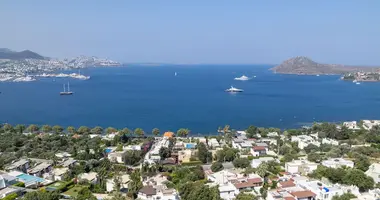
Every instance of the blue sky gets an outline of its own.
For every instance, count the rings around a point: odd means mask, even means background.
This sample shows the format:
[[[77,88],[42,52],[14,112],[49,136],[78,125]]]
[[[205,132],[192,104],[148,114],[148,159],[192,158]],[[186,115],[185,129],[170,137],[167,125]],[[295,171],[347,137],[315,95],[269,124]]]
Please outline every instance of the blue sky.
[[[46,56],[57,57],[69,57],[82,54],[113,58],[125,62],[203,63],[278,63],[290,57],[301,55],[307,56],[319,62],[349,64],[380,65],[380,0],[320,0],[316,1],[294,0],[237,1],[217,0],[198,0],[184,1],[172,0],[150,1],[140,0],[136,1],[120,0],[105,1],[87,0],[67,0],[63,1],[41,0],[27,0],[21,1],[5,0],[0,3],[0,46],[16,50],[31,49]]]

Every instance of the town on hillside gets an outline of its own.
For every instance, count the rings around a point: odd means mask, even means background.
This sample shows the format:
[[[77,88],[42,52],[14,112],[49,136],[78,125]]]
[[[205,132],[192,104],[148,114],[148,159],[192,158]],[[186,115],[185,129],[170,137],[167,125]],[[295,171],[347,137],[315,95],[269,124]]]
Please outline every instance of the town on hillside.
[[[218,133],[213,136],[194,136],[189,129],[182,128],[175,132],[161,131],[156,128],[148,132],[140,128],[132,130],[127,128],[121,129],[96,127],[92,128],[84,126],[78,128],[44,125],[20,125],[2,124],[0,130],[0,200],[20,199],[25,200],[59,200],[64,199],[87,200],[118,200],[131,199],[154,200],[270,200],[344,200],[348,199],[369,200],[378,200],[380,196],[380,120],[363,120],[340,123],[315,123],[309,127],[284,130],[251,126],[244,130],[234,130],[227,125],[218,129]]]

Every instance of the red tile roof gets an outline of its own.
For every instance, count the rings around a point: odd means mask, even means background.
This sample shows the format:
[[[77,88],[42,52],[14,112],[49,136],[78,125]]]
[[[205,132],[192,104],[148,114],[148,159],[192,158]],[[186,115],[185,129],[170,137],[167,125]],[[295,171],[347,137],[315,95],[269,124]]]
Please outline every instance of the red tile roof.
[[[282,181],[284,182],[279,182],[279,184],[280,184],[282,188],[292,187],[296,186],[295,185],[293,181]]]
[[[265,150],[267,149],[263,146],[255,146],[254,145],[253,150],[257,151],[255,150],[260,151]]]
[[[316,196],[316,194],[310,191],[294,191],[296,192],[291,192],[290,194],[295,197],[299,198],[314,197]]]
[[[284,200],[295,200],[295,198],[291,197],[284,197]]]
[[[250,187],[254,187],[258,185],[258,184],[262,184],[263,182],[264,181],[260,178],[250,178],[252,179],[248,179],[244,182],[238,182],[234,183],[234,186],[238,189],[246,188]]]

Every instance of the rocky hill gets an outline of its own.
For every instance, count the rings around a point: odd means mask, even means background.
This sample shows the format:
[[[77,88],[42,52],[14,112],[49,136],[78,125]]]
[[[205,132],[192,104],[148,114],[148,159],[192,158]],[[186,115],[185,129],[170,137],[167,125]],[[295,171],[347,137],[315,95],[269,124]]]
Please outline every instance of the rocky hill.
[[[13,51],[5,48],[0,48],[0,59],[7,59],[16,60],[29,59],[33,59],[42,60],[46,58],[34,52],[29,50],[25,50],[20,52]]]
[[[352,72],[363,71],[368,72],[373,71],[377,71],[380,69],[378,68],[359,66],[348,66],[336,64],[324,64],[318,63],[314,61],[307,57],[301,56],[297,56],[284,61],[284,62],[277,66],[271,69],[274,73],[291,74],[309,75],[324,74],[344,74]]]

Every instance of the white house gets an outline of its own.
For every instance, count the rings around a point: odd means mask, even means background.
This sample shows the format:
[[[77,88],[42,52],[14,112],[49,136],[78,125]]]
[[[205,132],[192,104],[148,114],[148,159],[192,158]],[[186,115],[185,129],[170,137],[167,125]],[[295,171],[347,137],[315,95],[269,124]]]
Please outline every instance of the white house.
[[[347,122],[344,122],[343,125],[344,126],[348,128],[348,129],[355,130],[359,130],[360,128],[357,124],[357,122],[355,121],[351,121]]]
[[[316,163],[305,160],[292,160],[294,161],[285,163],[285,171],[291,173],[307,174],[312,172],[317,169],[318,164]]]
[[[374,179],[375,183],[380,183],[380,163],[373,163],[365,173],[368,176],[372,177]]]
[[[322,140],[322,144],[338,145],[339,145],[339,141],[332,139],[327,138],[323,138]]]
[[[252,159],[251,163],[251,167],[253,168],[257,168],[260,164],[264,162],[274,161],[276,160],[272,157],[261,157],[257,159]]]
[[[300,135],[298,136],[292,136],[291,138],[291,142],[298,142],[298,147],[301,149],[303,149],[310,144],[312,144],[319,147],[320,145],[321,144],[312,137],[308,135]]]
[[[67,168],[54,168],[52,172],[54,182],[55,181],[62,181],[64,179],[64,175],[70,170]]]
[[[377,126],[380,125],[380,120],[363,120],[363,128],[367,130],[369,130],[373,128],[373,126]]]
[[[357,196],[360,195],[359,189],[355,186],[346,186],[338,184],[330,185],[325,184],[319,181],[308,181],[306,182],[302,182],[298,184],[299,187],[307,189],[316,194],[316,199],[321,200],[330,200],[336,195],[341,195],[349,192]]]
[[[99,175],[95,172],[90,172],[88,173],[83,173],[78,175],[79,182],[80,181],[87,181],[91,183],[94,183],[94,185],[97,181],[97,175]]]
[[[130,182],[130,178],[128,174],[127,174],[120,176],[120,180],[121,188],[120,188],[121,190],[126,189],[128,189],[128,183]],[[106,191],[108,192],[112,192],[114,190],[115,186],[115,180],[113,179],[107,179],[106,184]]]
[[[343,158],[330,158],[330,159],[322,161],[322,165],[328,167],[333,168],[337,168],[346,167],[353,168],[354,166],[354,162],[349,160],[347,160]]]
[[[116,151],[112,152],[107,155],[108,159],[112,162],[114,162],[122,164],[124,163],[124,155],[126,154],[127,150],[123,149],[122,151]]]

